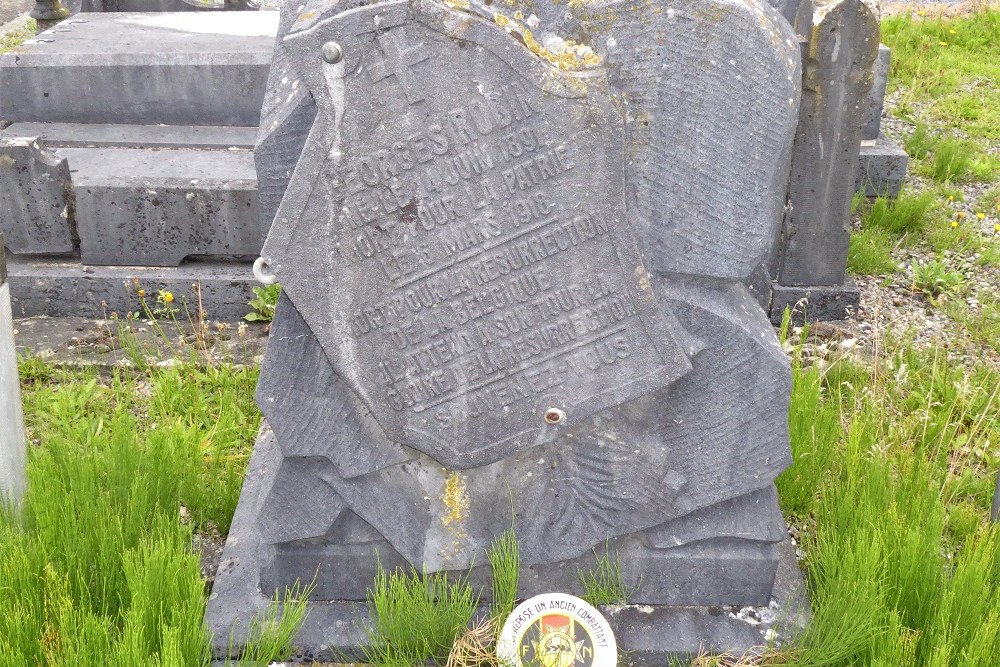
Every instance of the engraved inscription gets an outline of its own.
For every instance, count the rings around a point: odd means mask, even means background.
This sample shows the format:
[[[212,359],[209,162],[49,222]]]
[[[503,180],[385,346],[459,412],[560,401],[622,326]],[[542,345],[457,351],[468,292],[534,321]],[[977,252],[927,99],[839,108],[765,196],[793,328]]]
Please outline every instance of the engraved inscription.
[[[626,328],[639,314],[622,281],[598,272],[575,285],[562,283],[559,269],[599,257],[611,264],[594,268],[618,270],[610,234],[616,222],[569,206],[564,192],[582,180],[576,154],[568,139],[540,122],[540,91],[525,85],[509,84],[494,91],[480,90],[466,102],[423,114],[421,129],[388,138],[367,154],[342,163],[337,184],[342,228],[349,229],[350,260],[375,266],[393,288],[357,308],[351,316],[351,333],[358,339],[373,337],[399,354],[377,362],[381,390],[394,411],[431,412],[436,422],[478,416],[556,389],[568,379],[628,360],[639,341]],[[372,82],[385,78],[385,69],[374,68]],[[460,414],[448,405],[462,396]],[[398,44],[383,35],[380,44]]]
[[[337,15],[326,34],[303,35],[303,40],[333,40],[344,45],[351,66],[325,72],[330,100],[338,100],[317,177],[296,231],[282,248],[270,237],[266,249],[286,258],[303,242],[312,261],[301,276],[281,276],[338,372],[350,381],[389,437],[424,451],[443,464],[460,467],[497,459],[520,447],[543,442],[599,411],[667,385],[690,368],[653,293],[625,208],[623,125],[603,78],[564,73],[542,62],[493,26],[464,17],[447,30],[461,30],[461,37],[407,21],[400,10],[374,31],[362,13]],[[559,420],[545,417],[557,409]]]

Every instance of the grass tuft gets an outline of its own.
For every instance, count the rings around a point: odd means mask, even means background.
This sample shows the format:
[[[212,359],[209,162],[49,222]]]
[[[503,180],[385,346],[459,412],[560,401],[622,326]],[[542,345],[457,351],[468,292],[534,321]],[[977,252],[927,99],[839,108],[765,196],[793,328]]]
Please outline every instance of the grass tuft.
[[[366,662],[379,667],[410,667],[431,660],[440,665],[445,664],[456,639],[466,631],[472,619],[478,603],[478,596],[474,595],[467,577],[450,583],[445,573],[421,574],[415,571],[408,573],[397,571],[388,573],[380,569],[373,586],[368,593],[368,608],[374,622],[369,631],[369,643],[364,649]]]
[[[578,574],[584,593],[582,598],[592,605],[626,604],[633,590],[624,584],[622,577],[620,556],[616,553],[612,559],[607,543],[603,553],[594,552],[596,563],[593,569],[587,570],[579,569]]]

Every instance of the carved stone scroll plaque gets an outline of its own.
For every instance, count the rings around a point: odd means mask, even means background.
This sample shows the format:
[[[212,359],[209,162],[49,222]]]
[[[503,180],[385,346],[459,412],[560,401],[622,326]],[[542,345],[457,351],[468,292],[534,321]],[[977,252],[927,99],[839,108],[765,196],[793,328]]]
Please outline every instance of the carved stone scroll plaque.
[[[603,70],[562,71],[541,61],[489,19],[433,3],[394,2],[347,10],[285,39],[317,104],[318,115],[263,250],[288,295],[322,345],[333,366],[369,408],[390,439],[422,451],[449,468],[468,468],[496,461],[525,446],[544,443],[600,411],[663,387],[691,370],[668,311],[659,306],[625,210],[623,120],[613,101]]]

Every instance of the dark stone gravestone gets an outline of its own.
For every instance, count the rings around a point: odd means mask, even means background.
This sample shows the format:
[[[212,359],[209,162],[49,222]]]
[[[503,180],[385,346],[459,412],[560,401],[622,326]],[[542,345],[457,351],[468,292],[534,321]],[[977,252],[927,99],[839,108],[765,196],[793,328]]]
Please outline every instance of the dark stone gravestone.
[[[522,554],[521,595],[558,591],[582,593],[577,571],[592,566],[597,548],[619,554],[633,605],[608,612],[621,646],[639,661],[707,649],[738,650],[766,643],[762,629],[716,607],[772,604],[784,527],[772,481],[790,462],[787,428],[790,371],[772,327],[743,283],[769,257],[784,199],[800,91],[799,49],[791,29],[768,4],[730,0],[534,6],[529,14],[472,3],[399,0],[372,4],[324,2],[284,8],[256,159],[262,182],[268,177],[275,208],[263,254],[284,287],[256,394],[265,418],[209,605],[208,619],[223,652],[233,630],[237,646],[250,618],[277,589],[316,577],[316,590],[300,643],[303,657],[348,658],[364,640],[364,599],[378,567],[468,572],[477,585],[488,582],[485,549],[513,521]]]
[[[788,206],[771,269],[773,282],[771,316],[778,323],[786,307],[796,310],[796,319],[824,320],[844,318],[859,305],[860,291],[846,273],[850,234],[850,213],[856,186],[866,101],[873,82],[873,67],[878,50],[879,23],[870,9],[860,0],[834,0],[818,5],[813,16],[813,27],[805,47],[802,104],[794,146],[788,196]]]

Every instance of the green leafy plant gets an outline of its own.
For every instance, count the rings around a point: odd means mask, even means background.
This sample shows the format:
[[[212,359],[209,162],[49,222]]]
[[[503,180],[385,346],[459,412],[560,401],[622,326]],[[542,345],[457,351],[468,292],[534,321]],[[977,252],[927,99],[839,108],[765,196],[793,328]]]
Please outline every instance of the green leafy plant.
[[[272,322],[281,289],[280,284],[274,282],[274,284],[262,286],[257,286],[253,288],[255,296],[248,304],[253,310],[245,315],[244,319],[251,322]]]
[[[939,140],[938,136],[930,132],[925,124],[918,123],[913,132],[904,140],[904,147],[907,153],[915,159],[924,159],[934,149]]]
[[[612,559],[607,543],[603,553],[599,553],[595,548],[594,552],[596,563],[592,569],[587,570],[579,569],[578,574],[584,592],[583,599],[593,605],[626,604],[633,590],[624,584],[622,577],[620,556],[616,553]]]
[[[912,280],[913,287],[933,300],[947,294],[959,293],[965,286],[965,277],[960,273],[951,271],[945,263],[939,260],[933,260],[922,263],[915,262],[911,264]]]

